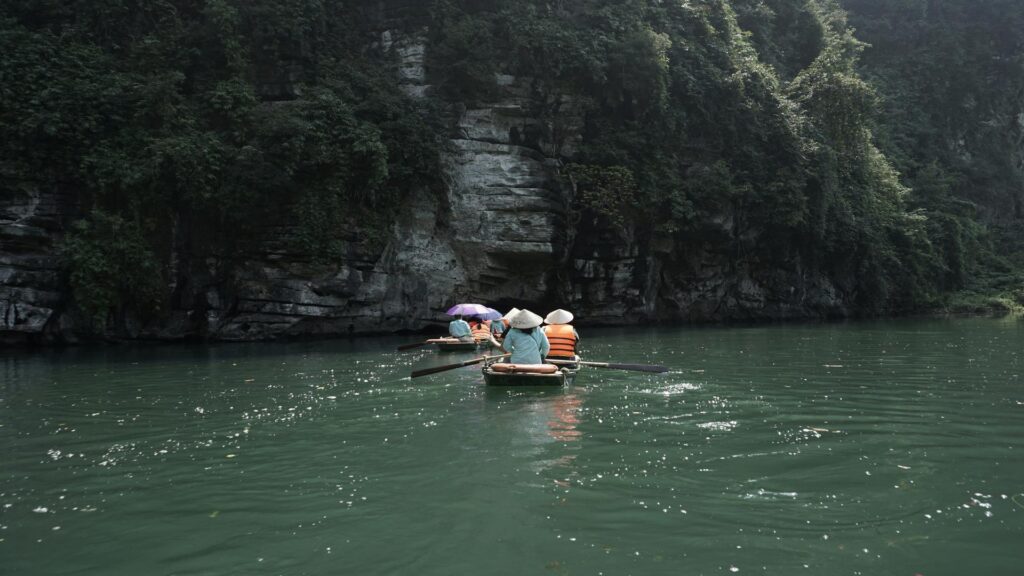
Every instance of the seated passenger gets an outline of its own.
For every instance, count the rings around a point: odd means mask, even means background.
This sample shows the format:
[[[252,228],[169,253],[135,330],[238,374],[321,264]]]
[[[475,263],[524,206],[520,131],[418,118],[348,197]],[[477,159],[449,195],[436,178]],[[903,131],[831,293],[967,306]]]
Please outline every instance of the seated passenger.
[[[514,307],[495,323],[497,324],[497,329],[492,328],[492,332],[499,338],[503,338],[510,328],[511,318],[519,313],[520,309]]]
[[[458,317],[449,324],[449,334],[463,342],[474,342],[470,326],[460,314]]]
[[[510,327],[510,318],[521,311],[517,308],[513,308],[502,317],[491,322],[491,345],[496,348],[501,348],[501,341]]]
[[[548,325],[542,328],[550,343],[550,351],[547,356],[556,359],[575,359],[580,338],[577,332],[570,324],[574,317],[570,312],[561,309],[557,309],[546,316],[545,321]]]
[[[478,318],[472,318],[469,323],[474,340],[478,341],[487,341],[490,337],[490,327],[485,322]]]
[[[507,361],[514,364],[542,364],[544,356],[548,354],[550,346],[547,338],[539,327],[543,321],[541,317],[527,310],[522,310],[510,319],[510,328],[506,333],[502,346],[505,351],[511,353],[511,357]]]

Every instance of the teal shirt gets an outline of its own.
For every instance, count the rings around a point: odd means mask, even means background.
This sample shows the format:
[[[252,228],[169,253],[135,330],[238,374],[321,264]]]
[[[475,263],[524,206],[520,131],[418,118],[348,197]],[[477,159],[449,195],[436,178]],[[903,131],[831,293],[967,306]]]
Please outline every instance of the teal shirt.
[[[502,345],[504,350],[513,354],[507,362],[518,364],[543,364],[543,359],[548,353],[550,349],[549,341],[540,328],[535,328],[531,333],[525,333],[516,329],[509,330]]]
[[[492,334],[497,337],[501,337],[502,333],[504,332],[505,326],[501,319],[497,319],[491,321],[490,329]]]
[[[468,323],[463,320],[455,320],[449,323],[449,332],[451,336],[458,338],[472,335],[471,329]]]

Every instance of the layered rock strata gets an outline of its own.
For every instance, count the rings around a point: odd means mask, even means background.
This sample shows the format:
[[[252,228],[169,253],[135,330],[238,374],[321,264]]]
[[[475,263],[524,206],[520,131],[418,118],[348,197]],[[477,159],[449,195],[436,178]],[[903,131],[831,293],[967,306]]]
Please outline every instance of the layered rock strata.
[[[331,265],[313,265],[305,255],[290,253],[280,238],[266,242],[229,271],[218,261],[195,262],[179,253],[173,260],[185,269],[176,271],[174,309],[154,320],[122,319],[103,336],[119,338],[248,340],[418,330],[446,322],[444,311],[454,302],[469,300],[540,308],[561,306],[573,309],[581,324],[620,324],[658,319],[696,321],[844,315],[843,295],[821,278],[804,278],[800,272],[736,270],[727,255],[707,253],[677,255],[641,230],[612,231],[595,220],[582,220],[573,207],[573,191],[559,170],[578,142],[582,120],[572,102],[561,102],[557,128],[540,120],[531,79],[497,74],[494,100],[467,105],[451,105],[451,129],[443,161],[444,194],[427,191],[415,195],[403,206],[381,250],[367,250],[356,233],[341,260]],[[56,248],[73,210],[69,198],[27,190],[0,203],[0,337],[6,342],[74,340],[85,332],[70,303],[66,280],[62,278]],[[431,90],[424,66],[428,48],[426,31],[384,30],[373,47],[394,61],[396,86],[414,98],[428,97]]]
[[[45,193],[31,187],[23,187],[14,194],[0,200],[0,342],[6,343],[36,340],[58,328],[62,321],[62,310],[67,299],[66,284],[63,280],[57,250],[57,245],[70,198],[55,192]]]

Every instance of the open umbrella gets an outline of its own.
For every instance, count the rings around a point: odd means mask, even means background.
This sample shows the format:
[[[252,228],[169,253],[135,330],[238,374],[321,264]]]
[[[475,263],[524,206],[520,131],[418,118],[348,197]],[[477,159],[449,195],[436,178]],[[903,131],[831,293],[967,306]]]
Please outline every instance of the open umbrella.
[[[488,307],[488,313],[478,316],[483,320],[494,320],[502,318],[502,314],[498,311]]]
[[[447,315],[454,316],[460,315],[465,316],[479,316],[487,314],[491,309],[482,305],[474,303],[462,303],[454,306],[447,311]]]

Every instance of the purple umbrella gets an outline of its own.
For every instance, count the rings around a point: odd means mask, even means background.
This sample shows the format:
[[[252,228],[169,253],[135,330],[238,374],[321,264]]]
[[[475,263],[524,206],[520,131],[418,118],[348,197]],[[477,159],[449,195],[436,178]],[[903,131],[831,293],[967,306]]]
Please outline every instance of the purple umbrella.
[[[490,308],[479,304],[471,303],[456,304],[446,312],[451,316],[461,315],[466,316],[479,316],[488,314],[491,310]]]
[[[503,317],[502,313],[498,311],[488,307],[488,312],[478,316],[483,320],[495,320]]]

